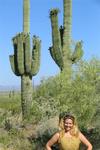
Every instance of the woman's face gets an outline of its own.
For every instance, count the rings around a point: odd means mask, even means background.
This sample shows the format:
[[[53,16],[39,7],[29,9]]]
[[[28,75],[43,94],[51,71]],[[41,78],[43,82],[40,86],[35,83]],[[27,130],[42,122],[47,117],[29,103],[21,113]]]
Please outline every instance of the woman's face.
[[[68,118],[69,119],[65,119],[64,121],[64,125],[65,131],[69,131],[73,128],[73,124],[74,125],[72,120]]]

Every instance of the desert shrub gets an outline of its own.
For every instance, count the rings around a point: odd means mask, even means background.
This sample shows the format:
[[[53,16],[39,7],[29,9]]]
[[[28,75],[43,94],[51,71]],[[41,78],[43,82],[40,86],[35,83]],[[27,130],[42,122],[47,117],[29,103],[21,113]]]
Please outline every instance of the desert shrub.
[[[98,102],[100,101],[99,98],[100,95],[98,91],[98,81],[100,81],[99,70],[100,72],[100,61],[96,59],[93,59],[89,62],[83,62],[83,61],[76,65],[73,70],[72,78],[67,78],[67,76],[65,72],[62,73],[55,76],[56,77],[51,77],[45,80],[42,80],[41,84],[35,89],[33,96],[33,108],[35,105],[35,109],[37,109],[37,113],[33,112],[33,115],[39,115],[39,121],[42,119],[48,119],[51,117],[58,115],[60,112],[65,111],[70,111],[76,115],[79,123],[80,125],[80,127],[88,127],[94,115],[97,108]]]

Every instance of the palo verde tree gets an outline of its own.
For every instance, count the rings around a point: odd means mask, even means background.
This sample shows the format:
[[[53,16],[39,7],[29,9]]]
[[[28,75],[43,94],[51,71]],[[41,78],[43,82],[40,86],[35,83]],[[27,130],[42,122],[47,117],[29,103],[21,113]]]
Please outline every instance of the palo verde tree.
[[[40,64],[40,54],[41,42],[37,36],[33,36],[32,40],[33,46],[32,44],[32,49],[31,51],[30,36],[30,0],[23,0],[23,32],[16,35],[13,39],[14,55],[10,55],[10,61],[12,70],[16,76],[21,76],[21,99],[22,111],[22,115],[23,119],[27,119],[30,113],[31,108],[32,104],[32,90],[33,92],[32,85],[32,76],[35,76],[38,72]]]
[[[49,48],[50,52],[51,55],[53,59],[60,69],[62,71],[66,70],[66,71],[70,73],[71,71],[71,65],[81,59],[81,58],[83,54],[82,45],[82,41],[78,41],[75,46],[75,48],[76,49],[72,50],[71,29],[72,22],[71,24],[72,18],[72,0],[63,0],[63,11],[64,9],[63,16],[63,26],[59,26],[61,27],[59,29],[58,22],[58,15],[59,9],[51,9],[50,11],[50,15],[52,31],[52,40],[53,46]]]

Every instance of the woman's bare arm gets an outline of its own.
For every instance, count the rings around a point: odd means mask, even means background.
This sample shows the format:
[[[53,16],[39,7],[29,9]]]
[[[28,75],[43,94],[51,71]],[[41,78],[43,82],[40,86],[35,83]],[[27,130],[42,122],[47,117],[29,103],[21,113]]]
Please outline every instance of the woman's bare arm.
[[[59,137],[59,133],[55,133],[57,134],[54,134],[52,138],[47,142],[46,146],[46,150],[52,150],[51,147],[52,145],[53,147],[53,143],[54,144],[58,141]]]
[[[87,146],[87,150],[92,150],[92,145],[91,144],[85,136],[80,132],[79,136],[81,141],[83,141],[81,142]]]

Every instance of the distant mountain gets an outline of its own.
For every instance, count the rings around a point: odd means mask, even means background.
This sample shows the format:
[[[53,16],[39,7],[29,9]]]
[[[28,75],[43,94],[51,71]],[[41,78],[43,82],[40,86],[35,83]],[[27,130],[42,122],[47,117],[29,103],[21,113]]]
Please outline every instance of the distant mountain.
[[[20,86],[16,85],[12,86],[11,84],[11,86],[9,85],[5,86],[7,85],[0,85],[0,91],[19,91],[20,90]]]

